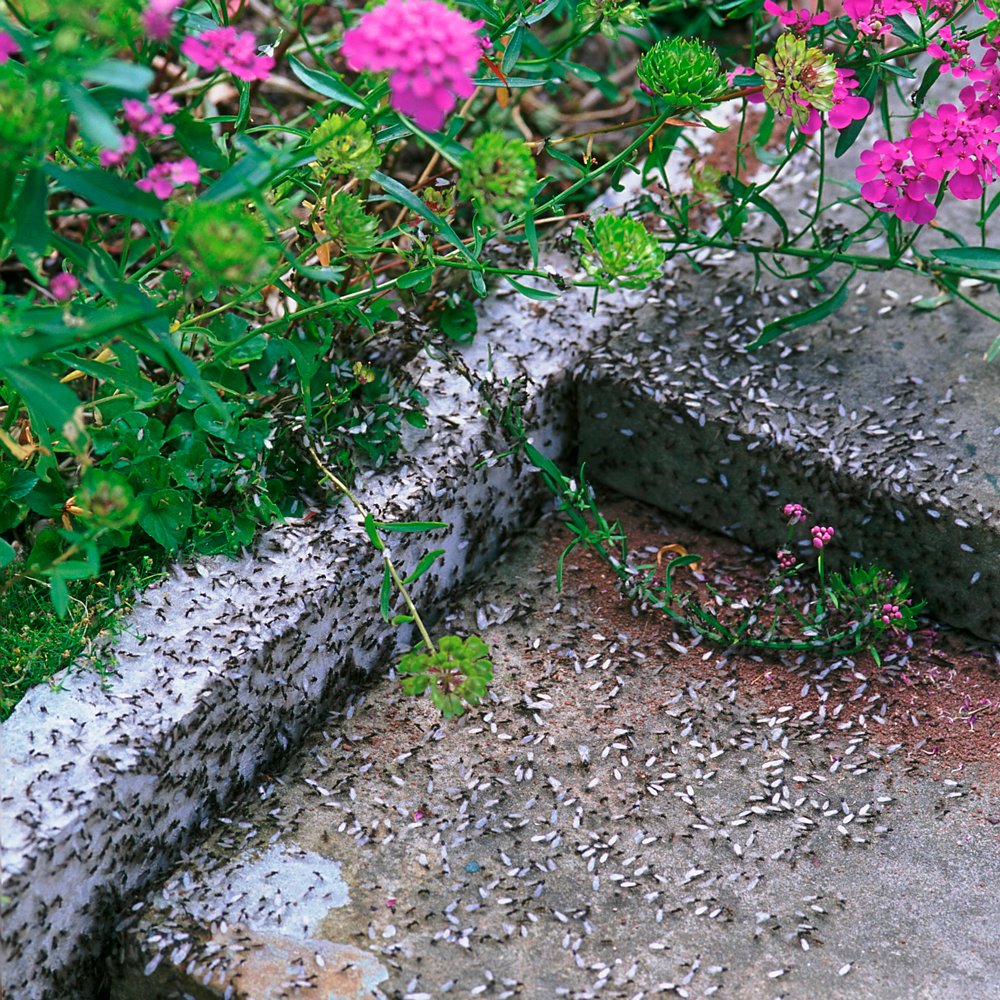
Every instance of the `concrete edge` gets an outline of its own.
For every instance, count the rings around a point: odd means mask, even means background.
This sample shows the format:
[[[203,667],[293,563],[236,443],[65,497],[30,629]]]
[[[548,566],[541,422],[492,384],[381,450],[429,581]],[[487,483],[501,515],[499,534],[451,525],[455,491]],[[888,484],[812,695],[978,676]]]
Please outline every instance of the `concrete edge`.
[[[381,669],[410,633],[384,625],[377,613],[382,561],[370,546],[354,511],[342,503],[321,518],[271,528],[244,559],[204,558],[174,567],[173,579],[144,594],[114,652],[120,665],[105,687],[92,671],[68,671],[57,689],[34,688],[3,726],[3,945],[6,987],[11,995],[30,1000],[78,995],[124,906],[172,863],[210,816],[253,780],[258,768],[298,744],[306,731],[363,676]],[[411,370],[431,402],[430,430],[390,473],[359,476],[358,495],[385,520],[444,520],[451,529],[426,534],[393,536],[394,559],[408,572],[431,547],[447,551],[414,591],[426,606],[481,570],[540,495],[532,470],[506,462],[475,463],[503,449],[477,408],[477,392],[436,362],[423,358]],[[499,295],[480,304],[482,335],[462,356],[473,372],[487,371],[487,346],[491,347],[493,379],[529,375],[532,390],[526,411],[539,449],[556,458],[575,442],[575,413],[568,374],[581,356],[607,334],[615,310],[642,300],[635,294],[605,298],[599,317],[590,317],[583,294],[573,292],[550,304]],[[556,255],[551,266],[568,271],[570,262]]]

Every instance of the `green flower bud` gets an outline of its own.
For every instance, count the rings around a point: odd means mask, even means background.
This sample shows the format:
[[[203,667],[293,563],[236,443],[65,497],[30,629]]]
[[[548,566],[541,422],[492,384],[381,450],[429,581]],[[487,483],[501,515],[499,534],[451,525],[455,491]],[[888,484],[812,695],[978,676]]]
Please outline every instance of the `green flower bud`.
[[[661,275],[666,255],[656,240],[637,220],[608,213],[601,216],[595,221],[592,234],[582,227],[576,229],[575,234],[587,253],[580,262],[587,274],[596,279],[601,288],[610,289],[613,281],[626,288],[640,289]]]
[[[6,73],[0,69],[0,167],[20,168],[33,153],[47,146],[52,136],[64,131],[66,114],[57,95],[48,83],[28,81],[16,70],[7,69]]]
[[[576,14],[581,30],[587,30],[597,24],[601,34],[610,39],[617,38],[621,26],[637,26],[645,22],[649,16],[634,0],[584,0],[577,7]]]
[[[368,178],[381,162],[381,153],[375,144],[373,134],[362,121],[338,114],[331,114],[313,130],[308,139],[315,148],[317,162],[312,165],[313,176],[320,180],[331,174],[352,174],[361,179]]]
[[[359,198],[351,193],[340,192],[328,198],[324,224],[330,241],[337,245],[339,252],[351,255],[359,255],[371,250],[374,245],[379,220],[366,213]]]
[[[479,210],[494,220],[502,211],[519,212],[527,207],[528,198],[536,183],[535,165],[530,148],[521,140],[506,141],[500,133],[490,132],[477,137],[461,162],[461,177],[458,187],[460,197],[473,200]]]
[[[680,37],[673,37],[657,43],[641,58],[638,69],[638,77],[650,90],[671,105],[697,108],[707,106],[712,98],[724,92],[727,86],[727,80],[716,51],[699,40]]]
[[[265,276],[274,265],[277,255],[274,245],[268,242],[269,230],[261,219],[236,202],[214,203],[196,199],[182,210],[174,237],[174,246],[184,263],[202,283],[216,286],[253,284]]]
[[[773,57],[760,55],[753,66],[764,82],[763,95],[767,104],[779,113],[790,116],[794,125],[800,127],[806,123],[814,109],[827,112],[832,106],[833,89],[837,81],[837,71],[834,57],[815,47],[807,47],[805,40],[786,33],[779,37]]]

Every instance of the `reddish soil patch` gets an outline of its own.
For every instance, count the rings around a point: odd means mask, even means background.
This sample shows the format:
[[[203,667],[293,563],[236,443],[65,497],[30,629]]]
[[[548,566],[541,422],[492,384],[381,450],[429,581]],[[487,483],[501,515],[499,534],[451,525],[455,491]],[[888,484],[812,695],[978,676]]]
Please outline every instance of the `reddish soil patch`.
[[[840,665],[824,673],[837,659],[793,652],[739,651],[728,654],[720,670],[723,650],[703,639],[695,645],[692,634],[656,612],[634,612],[631,602],[621,597],[615,586],[617,578],[595,552],[578,547],[566,560],[563,590],[586,607],[603,633],[628,636],[630,647],[647,658],[641,662],[651,670],[667,661],[673,670],[694,679],[736,677],[744,693],[755,692],[764,714],[791,705],[795,713],[819,712],[822,705],[831,724],[855,734],[862,729],[881,746],[899,744],[923,760],[1000,761],[1000,673],[992,646],[967,633],[927,620],[919,631],[899,636],[880,645],[881,669],[868,653],[840,658]],[[677,544],[704,557],[698,568],[705,581],[723,581],[729,595],[754,599],[761,595],[776,566],[770,558],[747,551],[737,542],[678,520],[652,507],[607,491],[598,493],[600,508],[610,523],[619,518],[627,536],[630,555],[640,564],[655,563],[655,552],[665,544]],[[573,535],[561,524],[544,545],[544,567],[553,573],[560,554]],[[697,588],[705,607],[711,598],[704,583],[683,567],[676,572],[675,589]]]

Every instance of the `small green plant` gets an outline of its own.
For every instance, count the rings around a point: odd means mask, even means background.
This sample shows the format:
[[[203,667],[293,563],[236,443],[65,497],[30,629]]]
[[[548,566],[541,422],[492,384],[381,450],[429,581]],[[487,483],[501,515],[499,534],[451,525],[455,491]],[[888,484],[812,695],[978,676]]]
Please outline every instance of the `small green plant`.
[[[528,199],[536,183],[535,167],[530,148],[521,140],[506,140],[497,132],[487,132],[474,139],[471,150],[461,160],[461,177],[458,187],[459,196],[474,202],[478,210],[494,221],[505,211],[520,213],[527,207]]]
[[[425,554],[416,567],[405,579],[401,578],[380,532],[415,532],[445,528],[443,522],[404,522],[388,523],[376,521],[344,483],[325,465],[316,452],[311,450],[313,460],[332,485],[348,498],[362,516],[365,530],[373,546],[382,554],[384,566],[380,597],[380,613],[385,622],[395,625],[414,623],[420,633],[422,649],[418,648],[403,656],[399,664],[401,688],[406,694],[416,696],[426,693],[445,718],[450,719],[462,715],[466,706],[479,704],[493,676],[488,647],[479,636],[471,636],[464,640],[457,636],[444,636],[436,646],[406,588],[428,571],[444,550],[434,550]],[[391,609],[394,586],[403,599],[408,612],[393,615]]]
[[[639,78],[651,94],[657,96],[671,106],[697,109],[707,107],[713,99],[725,91],[728,82],[716,51],[700,40],[681,37],[673,37],[658,42],[641,58],[638,70]]]
[[[595,285],[593,308],[596,313],[598,289],[610,290],[614,282],[625,288],[643,288],[662,274],[665,255],[655,237],[650,234],[640,222],[631,218],[608,213],[597,218],[589,232],[585,226],[577,226],[575,234],[585,251],[580,263]]]
[[[455,636],[447,636],[440,639],[437,651],[409,653],[399,663],[399,673],[407,675],[401,679],[402,690],[407,694],[415,696],[428,692],[431,700],[447,720],[459,716],[464,712],[464,704],[478,704],[485,694],[493,675],[487,644],[476,635],[464,640]]]

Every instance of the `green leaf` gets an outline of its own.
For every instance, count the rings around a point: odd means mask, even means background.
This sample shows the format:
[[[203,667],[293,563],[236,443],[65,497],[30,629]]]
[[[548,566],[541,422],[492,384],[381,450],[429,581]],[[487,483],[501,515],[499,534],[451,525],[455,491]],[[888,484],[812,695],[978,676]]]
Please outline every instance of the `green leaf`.
[[[985,354],[983,359],[987,362],[993,362],[1000,354],[1000,335],[993,342]]]
[[[187,111],[172,119],[175,129],[174,137],[188,155],[194,159],[200,167],[221,172],[230,166],[229,158],[223,153],[215,142],[210,124],[196,119]]]
[[[721,186],[731,193],[734,197],[743,200],[764,212],[778,225],[786,242],[790,239],[787,225],[782,215],[775,205],[761,195],[755,192],[755,185],[749,187],[732,175],[726,174],[721,181]]]
[[[48,194],[48,185],[44,174],[39,169],[32,169],[26,174],[13,209],[13,220],[15,225],[12,242],[15,247],[29,252],[37,257],[43,256],[49,244],[50,230],[45,213]]]
[[[69,81],[62,81],[62,91],[77,118],[81,133],[90,143],[110,149],[118,149],[122,142],[122,136],[109,113],[80,85]]]
[[[383,620],[389,621],[390,600],[392,591],[392,580],[388,564],[384,565],[383,579],[380,594],[380,610]]]
[[[66,423],[72,419],[74,410],[81,402],[74,392],[55,378],[34,368],[19,364],[8,364],[3,356],[3,349],[9,345],[6,337],[0,340],[0,373],[18,393],[29,411],[33,427],[36,432],[52,426],[58,435]]]
[[[519,24],[510,37],[505,49],[501,65],[501,70],[506,76],[513,70],[519,60],[523,42],[524,32],[524,26]]]
[[[378,534],[376,527],[376,522],[371,514],[366,514],[364,520],[364,527],[370,540],[376,549],[380,551],[384,550],[385,546]]]
[[[442,332],[450,338],[460,343],[468,343],[472,341],[478,328],[478,317],[474,305],[467,301],[462,301],[457,305],[447,304],[442,311],[438,324]]]
[[[541,86],[551,81],[546,79],[519,77],[507,77],[505,82],[496,76],[473,78],[472,83],[477,86],[491,88],[502,88],[519,89]]]
[[[441,522],[406,522],[386,523],[374,521],[372,522],[378,529],[382,530],[398,532],[413,532],[449,528],[448,524]]]
[[[434,272],[434,267],[424,267],[409,272],[401,276],[397,280],[397,287],[405,289],[412,288],[420,284],[427,279],[431,278]]]
[[[538,269],[538,264],[539,254],[537,233],[535,223],[533,206],[525,212],[524,221],[525,234],[532,256],[533,268]]]
[[[412,573],[404,579],[403,584],[407,585],[415,581],[427,571],[438,557],[445,554],[445,550],[435,550],[424,555]]]
[[[182,492],[171,489],[162,489],[141,498],[147,501],[146,509],[139,519],[139,525],[144,530],[165,549],[170,552],[175,552],[183,541],[192,522],[192,503]]]
[[[559,298],[560,293],[533,288],[522,283],[516,280],[509,275],[505,274],[504,279],[516,289],[521,294],[530,299],[544,301]]]
[[[396,625],[412,623],[414,619],[411,615],[403,614],[394,616],[389,624]]]
[[[0,537],[0,568],[4,568],[12,562],[16,556],[16,550],[5,540]]]
[[[526,23],[530,25],[544,18],[558,6],[561,0],[544,0],[530,15],[525,18]]]
[[[914,95],[912,99],[914,107],[918,109],[922,107],[925,97],[933,85],[940,79],[942,63],[934,59],[928,66],[924,73],[921,83]]]
[[[144,98],[147,94],[149,86],[155,78],[155,72],[146,66],[120,60],[108,59],[96,64],[83,72],[83,79],[97,83],[108,85]]]
[[[755,340],[746,346],[746,350],[755,350],[765,345],[790,330],[805,326],[825,318],[833,313],[843,305],[848,295],[847,285],[857,270],[853,268],[848,275],[829,298],[807,309],[768,323]]]
[[[303,65],[294,55],[289,55],[289,60],[292,70],[299,80],[315,92],[361,110],[367,110],[365,103],[344,84],[328,73],[310,69]]]
[[[49,581],[50,599],[57,614],[60,618],[64,618],[68,612],[69,602],[69,595],[67,585],[64,578],[59,575],[52,575]]]
[[[988,247],[957,247],[951,248],[936,249],[932,251],[935,256],[947,263],[982,270],[1000,270],[1000,249]]]
[[[41,169],[65,188],[87,199],[97,206],[113,214],[132,217],[144,221],[154,222],[162,218],[164,203],[153,194],[141,191],[133,184],[110,172],[99,169],[65,169],[53,163],[46,162]]]

